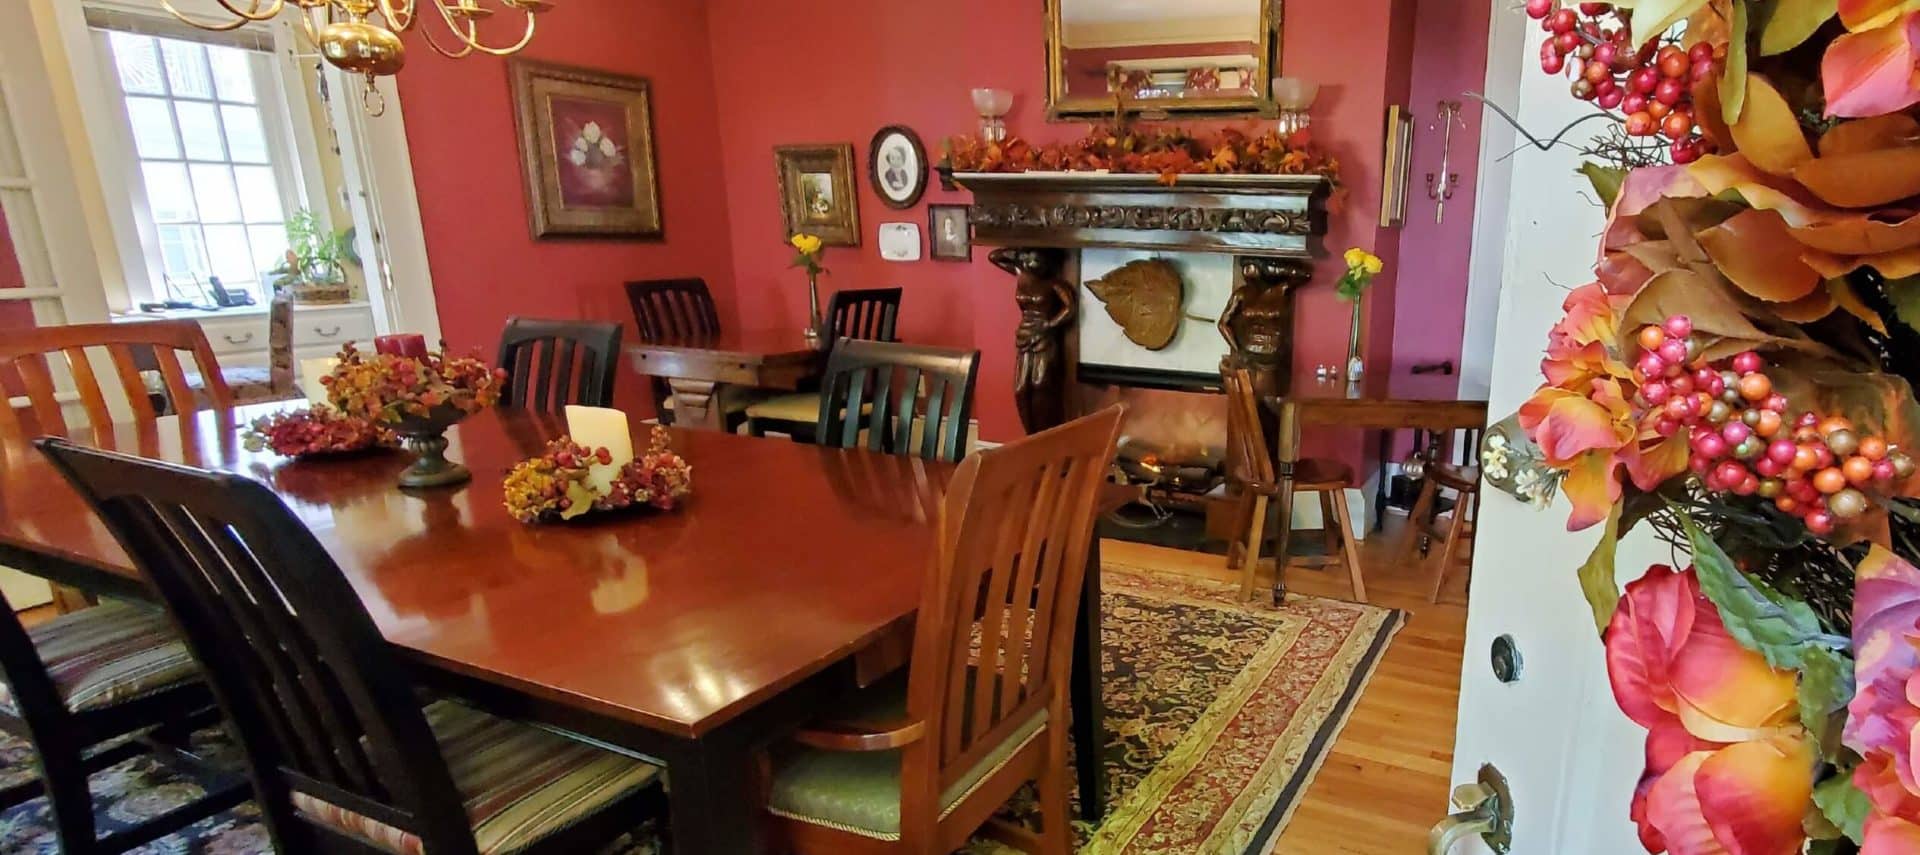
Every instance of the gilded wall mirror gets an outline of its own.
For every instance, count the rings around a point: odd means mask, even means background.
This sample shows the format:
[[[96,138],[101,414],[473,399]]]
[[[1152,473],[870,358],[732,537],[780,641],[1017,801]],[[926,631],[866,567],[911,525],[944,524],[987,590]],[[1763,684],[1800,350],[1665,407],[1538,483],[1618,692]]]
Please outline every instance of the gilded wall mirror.
[[[1049,113],[1053,118],[1111,114],[1118,96],[1129,109],[1147,111],[1273,114],[1270,79],[1276,74],[1280,26],[1280,0],[1047,0]]]

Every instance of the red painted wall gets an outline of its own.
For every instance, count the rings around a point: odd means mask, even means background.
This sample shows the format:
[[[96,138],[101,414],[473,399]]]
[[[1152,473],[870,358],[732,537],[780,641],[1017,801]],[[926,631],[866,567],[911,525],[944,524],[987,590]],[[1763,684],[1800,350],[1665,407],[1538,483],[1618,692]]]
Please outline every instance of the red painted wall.
[[[505,61],[481,56],[449,61],[413,40],[406,70],[398,78],[442,331],[451,346],[482,348],[490,358],[506,316],[618,318],[632,325],[621,283],[631,279],[704,276],[721,301],[733,295],[731,240],[718,148],[717,99],[707,31],[707,5],[699,0],[570,0],[542,18],[526,57],[648,77],[652,85],[655,141],[665,228],[665,240],[532,240],[526,222],[527,207]],[[643,383],[624,367],[618,386],[623,406],[639,407]]]
[[[958,13],[949,5],[859,0],[830,3],[768,4],[740,0],[711,0],[709,18],[716,90],[722,94],[721,137],[740,321],[748,325],[797,325],[805,318],[805,281],[788,268],[771,147],[779,143],[854,142],[860,156],[862,246],[827,251],[830,288],[899,284],[906,288],[902,336],[925,343],[979,347],[985,356],[976,408],[986,439],[1007,439],[1021,432],[1011,399],[1011,341],[1017,318],[1008,277],[985,261],[985,248],[976,248],[972,264],[938,262],[892,263],[879,260],[873,230],[887,220],[923,223],[928,202],[965,202],[969,194],[931,187],[921,205],[906,211],[887,210],[867,186],[863,162],[870,137],[883,125],[904,124],[917,130],[936,159],[942,137],[970,131],[975,122],[966,91],[975,86],[1003,87],[1016,93],[1010,128],[1031,140],[1056,140],[1084,134],[1085,125],[1044,122],[1043,4],[1025,0],[980,0]],[[1325,244],[1331,260],[1352,243],[1368,244],[1392,254],[1376,227],[1384,109],[1389,89],[1390,11],[1412,11],[1410,0],[1289,0],[1283,46],[1284,72],[1324,82],[1314,116],[1316,137],[1340,157],[1351,196],[1344,212],[1333,216]],[[1348,308],[1332,294],[1338,263],[1333,259],[1298,297],[1296,361],[1307,365],[1345,361]],[[1390,358],[1395,267],[1390,265],[1368,301],[1370,362],[1384,366]],[[1353,457],[1359,438],[1329,436],[1312,445]]]

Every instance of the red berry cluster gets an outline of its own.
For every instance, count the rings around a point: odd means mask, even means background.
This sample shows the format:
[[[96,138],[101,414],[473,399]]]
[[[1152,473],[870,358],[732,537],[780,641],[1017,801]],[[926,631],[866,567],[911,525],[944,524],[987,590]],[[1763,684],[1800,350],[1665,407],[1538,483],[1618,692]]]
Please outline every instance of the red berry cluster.
[[[1827,535],[1839,521],[1857,518],[1870,508],[1867,490],[1885,492],[1894,482],[1914,475],[1915,460],[1879,436],[1859,433],[1846,418],[1803,411],[1788,422],[1789,400],[1775,389],[1763,358],[1752,350],[1738,354],[1719,367],[1703,363],[1693,367],[1692,323],[1686,316],[1674,315],[1661,324],[1644,326],[1636,336],[1642,352],[1633,370],[1640,386],[1634,403],[1658,414],[1653,429],[1664,437],[1687,431],[1690,469],[1709,491],[1770,499],[1778,510],[1799,517],[1814,535]]]
[[[347,415],[325,407],[277,413],[254,420],[243,436],[243,444],[250,451],[270,450],[282,456],[299,457],[356,452],[378,445],[393,445],[396,441],[394,434],[384,426],[366,419]]]
[[[1661,45],[1657,33],[1636,48],[1631,42],[1630,10],[1618,10],[1608,3],[1578,3],[1577,8],[1562,6],[1556,0],[1527,0],[1527,15],[1541,21],[1542,29],[1553,35],[1542,44],[1540,65],[1547,74],[1572,73],[1571,93],[1577,98],[1593,102],[1603,110],[1619,110],[1625,117],[1625,134],[1638,137],[1661,135],[1670,141],[1669,154],[1674,163],[1687,163],[1711,152],[1713,143],[1697,133],[1691,86],[1713,76],[1715,56],[1712,46],[1702,41],[1687,51],[1673,45]]]

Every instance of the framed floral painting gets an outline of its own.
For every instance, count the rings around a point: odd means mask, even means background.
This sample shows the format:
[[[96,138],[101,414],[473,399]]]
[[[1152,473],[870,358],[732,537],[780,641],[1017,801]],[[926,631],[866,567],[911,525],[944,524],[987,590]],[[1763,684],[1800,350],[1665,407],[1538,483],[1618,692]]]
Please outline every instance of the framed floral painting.
[[[774,148],[785,224],[785,236],[803,232],[819,236],[827,246],[858,246],[860,241],[858,205],[854,187],[852,144],[785,145]]]
[[[536,61],[512,59],[509,68],[528,201],[530,230],[534,237],[585,236],[638,238],[659,237],[663,232],[652,131],[650,87],[647,79]]]

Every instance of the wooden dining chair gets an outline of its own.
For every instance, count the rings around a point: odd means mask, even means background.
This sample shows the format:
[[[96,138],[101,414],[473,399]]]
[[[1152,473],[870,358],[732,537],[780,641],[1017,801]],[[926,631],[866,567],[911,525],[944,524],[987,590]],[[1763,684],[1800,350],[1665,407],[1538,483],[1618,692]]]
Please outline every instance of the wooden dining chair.
[[[624,285],[635,316],[641,341],[646,343],[707,338],[719,335],[721,327],[714,299],[704,280],[699,278],[629,281]],[[726,427],[731,430],[745,419],[744,408],[759,398],[754,390],[732,385],[720,386],[719,401]],[[673,425],[675,402],[666,377],[649,376],[649,387],[660,424]]]
[[[1441,590],[1453,568],[1471,563],[1473,541],[1479,506],[1481,473],[1478,466],[1446,463],[1432,463],[1426,468],[1420,492],[1409,515],[1410,535],[1401,557],[1402,565],[1416,565],[1430,555],[1430,545],[1437,540],[1442,546],[1438,563],[1433,572],[1429,598],[1430,603],[1438,602]],[[1441,489],[1453,493],[1451,508],[1443,518],[1437,513]]]
[[[834,341],[851,339],[897,342],[896,327],[903,289],[896,288],[837,290],[829,299],[827,323]],[[769,431],[786,434],[802,441],[812,441],[821,397],[816,389],[772,396],[745,407],[746,430],[749,435],[764,436]]]
[[[836,343],[821,382],[816,434],[821,444],[844,448],[864,448],[954,462],[967,453],[974,388],[977,379],[979,352],[850,339]]]
[[[509,374],[500,405],[549,412],[560,412],[569,404],[603,407],[612,406],[622,330],[619,323],[576,320],[552,320],[509,317],[503,330],[497,364]]]
[[[23,384],[37,432],[60,434],[69,432],[56,389],[56,365],[65,365],[90,426],[98,429],[114,421],[87,348],[105,349],[124,397],[135,419],[154,419],[159,412],[139,365],[143,358],[156,365],[165,390],[165,403],[181,414],[198,411],[201,399],[189,382],[178,353],[189,353],[208,405],[216,408],[231,407],[235,401],[199,324],[190,320],[156,320],[135,322],[80,324],[12,330],[0,342],[0,369],[13,367]],[[28,428],[12,406],[0,406],[0,432],[18,435]]]
[[[251,479],[106,452],[47,437],[37,444],[93,508],[159,594],[202,669],[245,752],[255,798],[278,852],[379,851],[409,855],[436,853],[580,852],[614,841],[660,808],[659,768],[564,736],[439,699],[422,707],[407,672],[335,563],[310,531],[269,489]]]
[[[1227,569],[1242,568],[1241,599],[1251,598],[1264,538],[1270,502],[1280,494],[1271,443],[1260,418],[1260,406],[1250,373],[1244,368],[1222,368],[1222,373],[1228,406],[1228,436],[1229,446],[1228,490],[1234,498],[1234,541],[1228,549]],[[1319,495],[1327,553],[1325,562],[1343,564],[1347,570],[1355,600],[1367,602],[1363,571],[1345,491],[1356,483],[1353,467],[1337,460],[1308,458],[1296,461],[1292,486],[1294,494],[1311,493]],[[1277,555],[1275,575],[1283,575],[1291,560],[1288,555]],[[1291,519],[1281,519],[1278,524],[1291,526]]]
[[[769,803],[782,843],[798,855],[817,853],[949,853],[961,847],[1024,783],[1036,782],[1041,814],[1040,833],[996,823],[991,833],[1030,851],[1062,855],[1070,851],[1066,730],[1074,618],[1082,593],[1096,497],[1113,457],[1123,410],[1117,406],[970,457],[959,466],[943,504],[938,545],[922,590],[908,672],[859,693],[836,715],[771,751]],[[1098,762],[1094,746],[1081,747],[1083,762]]]
[[[162,733],[180,742],[193,728],[213,724],[212,698],[189,652],[160,610],[111,602],[62,615],[28,629],[0,596],[0,676],[0,731],[24,740],[34,748],[38,776],[0,791],[0,811],[44,795],[48,800],[62,853],[123,853],[242,803],[249,795],[244,778],[222,772],[159,738]],[[201,795],[159,814],[101,835],[90,790],[90,775],[148,751],[202,788]],[[143,738],[128,738],[144,731],[152,732]]]

